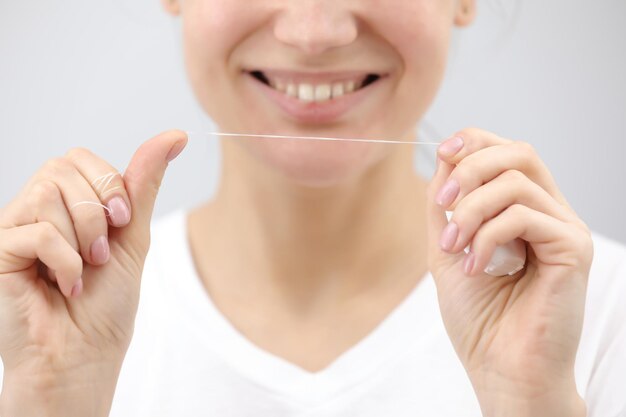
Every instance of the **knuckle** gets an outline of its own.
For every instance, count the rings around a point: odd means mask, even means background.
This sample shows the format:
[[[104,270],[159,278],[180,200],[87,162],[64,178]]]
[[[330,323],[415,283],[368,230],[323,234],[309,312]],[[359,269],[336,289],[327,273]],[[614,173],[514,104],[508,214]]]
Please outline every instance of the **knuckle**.
[[[461,200],[454,211],[454,219],[461,229],[462,228],[471,224],[472,223],[471,219],[477,216],[481,216],[480,212],[481,208],[480,202],[475,199],[469,198],[465,198]]]
[[[86,148],[82,147],[76,147],[71,149],[66,153],[65,157],[73,161],[79,160],[92,155],[92,152]]]
[[[528,180],[527,179],[526,175],[522,172],[518,170],[514,169],[511,169],[506,171],[501,174],[502,179],[506,180],[508,182],[525,182]]]
[[[529,143],[524,141],[517,140],[513,142],[513,146],[515,146],[517,152],[523,156],[527,159],[532,159],[537,157],[537,153],[534,147],[534,146]]]
[[[47,180],[41,180],[34,184],[31,194],[32,203],[37,206],[58,202],[61,197],[60,191],[57,185],[53,181]]]
[[[51,159],[47,161],[45,167],[47,172],[54,176],[65,176],[70,174],[74,169],[74,165],[66,158],[63,157]]]
[[[571,240],[576,243],[578,247],[581,251],[587,251],[592,250],[593,246],[593,241],[590,235],[584,231],[578,228],[573,228],[574,235]]]
[[[47,245],[53,243],[58,239],[59,235],[58,231],[54,225],[48,222],[39,222],[39,227],[37,239],[39,245]]]
[[[578,233],[572,233],[571,239],[568,239],[572,246],[573,250],[573,254],[572,258],[576,260],[578,265],[588,265],[592,262],[594,253],[594,246],[593,241],[591,237],[585,233],[576,232]]]
[[[592,233],[590,227],[583,221],[579,218],[576,218],[577,222],[577,223],[581,229],[589,239],[592,239]]]
[[[524,205],[517,203],[510,205],[506,210],[509,216],[515,217],[519,217],[526,213],[527,208]]]
[[[589,236],[585,235],[584,235],[579,238],[580,241],[582,252],[590,255],[590,259],[593,255],[594,249],[593,241]]]
[[[474,234],[471,241],[472,249],[480,251],[484,247],[487,242],[491,241],[491,237],[493,233],[493,224],[488,223],[483,226],[477,229]]]
[[[593,242],[588,236],[584,235],[580,236],[578,240],[579,244],[580,251],[585,254],[593,254]]]
[[[466,204],[466,210],[468,214],[473,217],[479,217],[481,221],[484,220],[484,212],[488,210],[485,206],[485,200],[475,198],[470,200]]]
[[[470,182],[471,173],[481,172],[479,163],[476,159],[471,157],[468,157],[459,162],[459,163],[450,176],[454,178],[459,182],[460,185],[471,183]]]
[[[457,134],[463,137],[473,138],[480,135],[483,131],[482,129],[476,127],[470,126],[464,128],[457,132]]]

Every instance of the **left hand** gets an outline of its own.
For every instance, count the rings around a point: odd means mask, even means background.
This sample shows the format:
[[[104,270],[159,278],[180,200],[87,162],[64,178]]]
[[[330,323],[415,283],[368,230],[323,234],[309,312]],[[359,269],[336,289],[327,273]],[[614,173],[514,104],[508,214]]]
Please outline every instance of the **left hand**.
[[[436,283],[441,314],[451,341],[470,378],[485,416],[507,415],[562,416],[585,415],[584,403],[576,391],[574,375],[574,363],[582,328],[587,281],[593,256],[593,245],[589,229],[578,217],[560,192],[550,172],[530,145],[524,142],[505,139],[481,129],[466,129],[453,136],[462,137],[463,147],[454,154],[446,154],[444,144],[438,150],[438,167],[428,189],[429,225],[429,265]],[[496,246],[520,238],[527,242],[527,266],[513,276],[493,277],[483,272]],[[445,210],[454,211],[448,229],[448,246],[441,239],[447,224]],[[441,190],[448,181],[451,186],[442,201]],[[471,243],[471,251],[467,256],[462,249]]]

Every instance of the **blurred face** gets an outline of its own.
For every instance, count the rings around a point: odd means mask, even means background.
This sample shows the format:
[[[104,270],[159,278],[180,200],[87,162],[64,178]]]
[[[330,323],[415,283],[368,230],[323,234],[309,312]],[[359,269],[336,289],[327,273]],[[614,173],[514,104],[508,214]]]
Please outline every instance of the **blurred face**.
[[[468,24],[473,14],[473,0],[177,0],[164,0],[165,7],[171,12],[182,16],[186,68],[195,94],[201,105],[222,131],[228,132],[333,137],[412,139],[415,127],[433,99],[443,78],[452,26]],[[328,186],[358,176],[398,149],[393,146],[368,143],[246,139],[238,139],[237,148],[298,183],[316,186]],[[412,147],[403,147],[403,152],[412,152]]]

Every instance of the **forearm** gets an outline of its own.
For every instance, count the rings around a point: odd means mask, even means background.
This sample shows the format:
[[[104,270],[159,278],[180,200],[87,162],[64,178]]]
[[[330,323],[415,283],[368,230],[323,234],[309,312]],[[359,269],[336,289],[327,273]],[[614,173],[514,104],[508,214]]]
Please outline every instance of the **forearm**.
[[[23,374],[17,375],[5,373],[2,392],[0,396],[0,417],[105,417],[109,415],[120,367],[116,366],[102,365],[93,367],[80,373],[47,375],[35,374]]]

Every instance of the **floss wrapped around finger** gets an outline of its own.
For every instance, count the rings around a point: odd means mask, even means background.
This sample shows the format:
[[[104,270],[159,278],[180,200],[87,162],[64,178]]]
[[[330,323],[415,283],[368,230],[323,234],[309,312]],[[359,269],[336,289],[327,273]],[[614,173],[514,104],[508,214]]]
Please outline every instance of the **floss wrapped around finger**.
[[[513,275],[524,268],[526,261],[526,246],[524,241],[518,238],[507,243],[506,244],[497,246],[488,265],[484,270],[485,273],[494,277],[509,276]],[[446,211],[447,220],[450,221],[452,215],[452,211]],[[469,245],[464,250],[467,254],[469,251]]]

